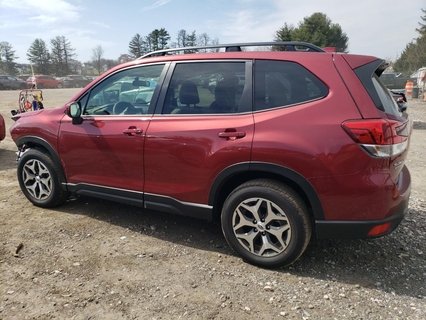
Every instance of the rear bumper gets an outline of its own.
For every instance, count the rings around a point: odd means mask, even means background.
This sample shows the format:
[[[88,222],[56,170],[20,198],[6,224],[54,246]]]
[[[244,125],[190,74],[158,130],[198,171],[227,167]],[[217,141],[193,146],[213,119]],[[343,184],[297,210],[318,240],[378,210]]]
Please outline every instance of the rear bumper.
[[[395,215],[382,220],[366,221],[316,221],[316,237],[319,239],[328,239],[333,238],[346,239],[369,238],[376,238],[390,233],[397,228],[397,227],[403,219],[408,208],[401,214]],[[374,228],[379,228],[382,226],[383,231],[378,234],[370,234]]]
[[[396,201],[398,204],[389,211],[385,218],[377,220],[365,220],[359,221],[347,220],[343,221],[333,220],[315,220],[316,237],[319,239],[336,238],[345,239],[368,238],[374,238],[386,235],[395,230],[403,219],[408,210],[408,206],[411,187],[411,178],[406,166],[403,170],[399,184],[399,194]]]

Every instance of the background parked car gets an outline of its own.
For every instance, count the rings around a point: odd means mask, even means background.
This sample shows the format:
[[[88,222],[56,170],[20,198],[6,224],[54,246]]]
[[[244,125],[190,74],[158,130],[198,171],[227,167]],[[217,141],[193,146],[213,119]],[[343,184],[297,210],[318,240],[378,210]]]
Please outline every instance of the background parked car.
[[[391,73],[383,73],[380,77],[381,80],[384,85],[389,89],[404,89],[406,84],[407,80],[409,80],[409,77],[402,75],[404,74],[398,73],[393,73],[389,72]]]
[[[82,75],[69,75],[67,76],[62,78],[63,83],[63,87],[68,88],[80,88],[84,87],[89,83],[93,80],[92,79]]]
[[[0,75],[0,89],[22,89],[26,88],[27,85],[26,82],[16,77],[8,75]]]
[[[5,131],[5,123],[4,119],[0,113],[0,141],[4,139],[5,137],[6,132]]]
[[[36,84],[38,89],[49,88],[62,88],[63,86],[63,82],[52,76],[46,75],[37,75],[29,77],[26,81],[27,85],[27,87],[32,87],[33,84]]]

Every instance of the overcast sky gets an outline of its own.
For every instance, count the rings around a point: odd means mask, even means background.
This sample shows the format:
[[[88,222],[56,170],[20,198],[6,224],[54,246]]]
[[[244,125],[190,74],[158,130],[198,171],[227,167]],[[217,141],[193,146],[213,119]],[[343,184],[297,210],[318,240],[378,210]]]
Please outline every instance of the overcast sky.
[[[136,32],[144,36],[156,28],[165,28],[175,42],[178,30],[182,29],[199,34],[205,32],[213,38],[218,38],[220,43],[263,41],[272,41],[276,31],[286,23],[295,25],[315,12],[323,12],[335,23],[339,24],[349,37],[349,51],[353,53],[366,54],[394,60],[399,56],[407,44],[419,35],[415,31],[422,15],[421,8],[426,8],[425,0],[398,1],[394,0],[358,0],[354,1],[334,0],[271,0],[267,1],[255,0],[131,0],[112,1],[102,0],[0,0],[0,41],[8,41],[15,51],[19,62],[27,62],[26,53],[32,42],[37,38],[42,38],[50,47],[50,39],[62,34],[70,40],[72,47],[76,49],[76,59],[84,62],[91,60],[93,48],[99,45],[103,46],[105,58],[117,59],[121,53],[128,53],[128,44]]]

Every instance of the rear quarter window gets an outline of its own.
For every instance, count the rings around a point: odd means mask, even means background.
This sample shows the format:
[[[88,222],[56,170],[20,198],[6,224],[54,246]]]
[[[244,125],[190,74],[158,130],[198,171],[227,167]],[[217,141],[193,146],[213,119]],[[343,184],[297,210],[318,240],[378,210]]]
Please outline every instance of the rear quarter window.
[[[262,110],[279,107],[283,107],[301,103],[322,98],[328,94],[328,87],[312,73],[299,64],[288,61],[280,61],[258,60],[255,63],[255,91],[254,95],[255,103],[255,110]]]
[[[396,102],[391,95],[390,91],[386,88],[381,79],[382,76],[385,76],[382,73],[385,67],[384,61],[379,59],[362,66],[355,69],[356,74],[364,86],[376,107],[378,109],[384,112],[389,115],[400,117],[402,115],[400,111]]]

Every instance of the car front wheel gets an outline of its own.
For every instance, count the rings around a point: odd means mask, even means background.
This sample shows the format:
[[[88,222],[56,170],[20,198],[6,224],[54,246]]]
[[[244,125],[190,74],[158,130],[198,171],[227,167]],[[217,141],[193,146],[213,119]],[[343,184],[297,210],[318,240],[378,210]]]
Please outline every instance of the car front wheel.
[[[309,243],[312,231],[312,225],[305,205],[298,194],[288,187],[275,181],[259,179],[247,182],[239,186],[229,195],[224,204],[221,217],[222,228],[225,238],[233,250],[243,257],[247,262],[263,267],[271,268],[288,265],[292,263],[301,256]]]
[[[36,149],[30,149],[23,154],[18,163],[17,173],[20,186],[23,193],[34,205],[42,207],[54,207],[63,203],[67,198],[67,192],[62,188],[61,184],[63,181],[61,168],[46,154]]]

